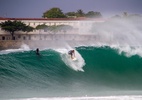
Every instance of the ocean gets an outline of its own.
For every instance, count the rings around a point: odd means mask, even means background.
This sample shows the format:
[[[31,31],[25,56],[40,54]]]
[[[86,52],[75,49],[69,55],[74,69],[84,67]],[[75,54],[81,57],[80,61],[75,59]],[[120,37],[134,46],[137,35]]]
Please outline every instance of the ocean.
[[[0,96],[1,100],[61,100],[142,100],[142,77],[141,79],[142,73],[142,58],[139,51],[139,47],[129,47],[131,50],[131,52],[126,52],[126,50],[129,51],[128,48],[121,47],[117,48],[113,46],[83,46],[75,47],[75,53],[78,61],[72,61],[68,55],[67,56],[68,49],[64,48],[52,49],[44,49],[40,50],[40,56],[36,55],[35,50],[30,49],[26,44],[24,49],[14,49],[2,50],[0,53]]]
[[[40,55],[36,55],[35,50],[38,47],[32,48],[28,45],[24,44],[18,49],[14,49],[0,50],[0,100],[142,100],[142,42],[142,17],[128,18],[124,18],[114,19],[101,23],[97,23],[94,25],[87,24],[89,27],[83,27],[78,35],[84,35],[80,38],[86,38],[85,35],[89,34],[92,30],[92,37],[89,37],[88,40],[78,42],[74,40],[68,42],[64,41],[60,41],[56,40],[51,42],[43,41],[43,43],[36,41],[40,48]],[[67,54],[70,49],[74,49],[77,60],[73,62],[70,58]],[[41,48],[44,44],[45,48]],[[45,46],[47,43],[47,47]]]

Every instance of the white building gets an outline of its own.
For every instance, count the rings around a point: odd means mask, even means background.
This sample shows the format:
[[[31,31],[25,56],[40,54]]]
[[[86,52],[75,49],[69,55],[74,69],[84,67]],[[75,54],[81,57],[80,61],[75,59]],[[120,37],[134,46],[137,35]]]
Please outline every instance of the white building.
[[[75,28],[77,30],[75,30],[68,32],[64,33],[66,32],[58,32],[55,34],[81,34],[79,33],[83,34],[83,33],[85,34],[86,33],[86,29],[92,27],[90,26],[94,23],[100,22],[104,22],[104,20],[102,19],[97,19],[81,18],[0,18],[0,23],[3,22],[7,21],[8,20],[14,21],[15,20],[20,21],[35,28],[36,26],[44,24],[48,26],[57,25],[69,25]],[[51,35],[51,33],[47,31],[41,30],[35,30],[32,32],[27,33],[23,32],[15,32],[15,34],[18,34],[15,39],[18,39],[19,38],[21,34],[25,35],[29,34],[27,35],[40,35],[40,36],[40,40],[42,36],[41,35]],[[0,29],[0,40],[7,40],[12,38],[9,36],[10,34]],[[35,40],[39,39],[39,36],[34,38],[30,36],[30,37],[27,38]],[[26,39],[27,37],[28,36],[24,36],[23,39]]]

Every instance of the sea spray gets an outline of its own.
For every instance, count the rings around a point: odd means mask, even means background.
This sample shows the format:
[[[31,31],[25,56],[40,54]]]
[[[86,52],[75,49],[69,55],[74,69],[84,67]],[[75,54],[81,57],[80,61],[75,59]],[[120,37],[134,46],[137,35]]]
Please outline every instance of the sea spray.
[[[76,61],[73,61],[70,56],[71,55],[68,55],[69,50],[72,50],[74,48],[70,49],[72,48],[68,49],[56,49],[56,51],[60,52],[61,57],[63,61],[64,61],[66,65],[73,69],[77,71],[84,71],[83,68],[83,67],[85,64],[85,62],[81,55],[78,53],[79,52],[75,50],[75,55],[77,59]]]
[[[90,47],[94,47],[98,48],[103,47],[109,47],[115,50],[116,50],[117,53],[121,55],[121,54],[125,54],[128,58],[129,57],[136,55],[139,55],[137,56],[142,57],[142,46],[136,46],[124,45],[122,46],[118,44],[113,45],[113,44],[110,45],[106,44],[101,43],[97,44],[93,46],[87,46]]]
[[[141,35],[142,29],[142,25],[141,27],[142,21],[142,17],[123,17],[125,18],[121,17],[123,18],[114,18],[108,19],[104,22],[100,23],[95,23],[93,24],[91,29],[90,32],[96,36],[97,41],[94,42],[104,43],[110,45],[112,44],[113,45],[119,44],[121,46],[129,45],[130,46],[141,46],[142,41],[141,37],[142,39],[142,33]]]
[[[30,47],[26,44],[22,44],[20,48],[18,49],[12,49],[2,50],[1,49],[0,54],[8,54],[9,53],[16,52],[29,51],[30,49]]]

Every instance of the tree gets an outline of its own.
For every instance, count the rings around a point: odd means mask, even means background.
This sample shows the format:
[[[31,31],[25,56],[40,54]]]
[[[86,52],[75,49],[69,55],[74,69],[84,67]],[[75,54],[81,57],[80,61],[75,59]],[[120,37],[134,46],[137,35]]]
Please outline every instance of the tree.
[[[9,21],[7,21],[0,23],[1,29],[7,31],[8,33],[9,31],[12,37],[12,40],[16,39],[14,37],[15,30],[16,31],[21,31],[28,32],[33,31],[34,28],[30,26],[28,26],[22,22],[20,21],[15,21],[17,20],[13,21],[7,20]]]
[[[52,36],[52,40],[53,38],[56,33],[56,32],[63,31],[64,33],[69,30],[72,30],[74,28],[72,26],[68,25],[55,25],[51,26],[47,26],[49,27],[47,29],[51,32]]]
[[[65,15],[68,17],[76,17],[76,13],[74,12],[67,12]]]
[[[42,14],[44,15],[41,17],[46,18],[66,18],[66,17],[62,11],[62,10],[59,9],[61,8],[53,8],[49,10]]]
[[[99,12],[89,11],[86,15],[86,17],[93,18],[98,18],[102,17],[101,13]]]
[[[39,30],[47,30],[48,28],[48,26],[44,24],[36,26],[36,29]]]
[[[35,29],[39,30],[40,38],[41,41],[41,33],[40,35],[41,30],[47,31],[48,26],[44,24],[42,24],[35,27],[37,28]]]
[[[34,30],[34,28],[28,25],[28,26],[23,27],[22,31],[25,32],[30,32]]]
[[[85,16],[84,12],[80,9],[79,10],[78,9],[76,13],[77,17],[84,17]]]

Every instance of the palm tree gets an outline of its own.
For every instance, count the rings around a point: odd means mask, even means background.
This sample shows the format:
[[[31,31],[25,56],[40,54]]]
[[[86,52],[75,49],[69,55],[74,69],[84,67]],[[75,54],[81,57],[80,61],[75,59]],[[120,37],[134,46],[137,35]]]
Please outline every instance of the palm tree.
[[[85,16],[84,12],[80,9],[76,11],[78,12],[76,13],[77,15],[77,17],[84,17]]]

